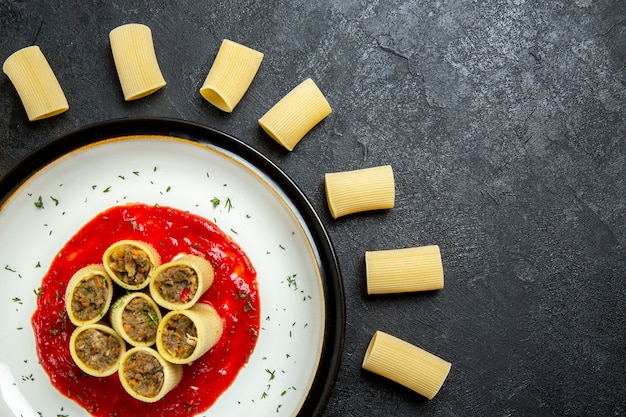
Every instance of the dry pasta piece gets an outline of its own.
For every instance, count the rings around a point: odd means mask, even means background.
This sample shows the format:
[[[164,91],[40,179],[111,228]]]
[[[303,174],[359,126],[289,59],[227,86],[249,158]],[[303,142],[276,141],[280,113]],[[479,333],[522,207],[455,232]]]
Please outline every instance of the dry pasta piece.
[[[436,290],[444,287],[444,276],[440,250],[437,244],[419,247],[376,251],[367,251],[365,255],[367,290],[368,294],[384,294]]]
[[[309,78],[297,86],[285,96],[257,121],[268,135],[288,150],[291,151],[308,132],[332,112],[331,108],[326,99],[313,80]]]
[[[221,338],[223,331],[223,322],[216,310],[210,304],[198,303],[186,310],[171,311],[164,316],[158,327],[156,342],[157,349],[164,359],[172,363],[183,364],[191,363],[210,350]]]
[[[150,28],[144,25],[134,23],[120,26],[112,30],[109,35],[113,57],[124,96],[126,101],[134,100],[151,94],[166,85],[157,60]]]
[[[382,209],[389,209],[394,207],[395,197],[395,185],[393,171],[390,165],[335,173],[326,173],[325,178],[325,186],[328,205],[332,216],[336,218],[358,212]]]
[[[129,350],[122,356],[118,374],[121,383],[126,392],[134,398],[144,402],[151,403],[158,401],[178,385],[182,378],[183,371],[182,365],[170,363],[162,358],[158,352],[151,348],[143,346],[137,346]]]
[[[424,396],[429,399],[433,399],[440,389],[448,375],[452,364],[420,348],[400,339],[380,331],[376,331],[370,342],[362,364],[363,368],[400,384]]]
[[[68,110],[69,106],[63,91],[54,73],[42,52],[38,46],[29,46],[15,52],[6,59],[3,66],[3,71],[10,79],[18,93],[30,121],[34,121],[55,116]]]
[[[261,64],[264,55],[260,52],[229,40],[224,39],[208,74],[200,90],[201,95],[211,104],[226,112],[232,112],[250,86]]]

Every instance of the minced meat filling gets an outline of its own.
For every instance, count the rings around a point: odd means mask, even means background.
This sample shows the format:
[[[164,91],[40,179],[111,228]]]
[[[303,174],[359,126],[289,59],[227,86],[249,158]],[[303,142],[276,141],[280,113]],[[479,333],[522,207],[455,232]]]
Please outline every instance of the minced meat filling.
[[[96,329],[87,329],[79,334],[76,339],[75,346],[76,352],[79,358],[91,368],[101,372],[109,368],[116,362],[120,355],[121,349],[117,339],[112,335],[106,333]]]
[[[102,315],[107,299],[109,289],[108,282],[101,276],[95,275],[85,280],[81,281],[74,291],[71,305],[74,316],[80,320],[85,321],[93,319]]]
[[[189,357],[193,352],[197,343],[197,330],[195,325],[190,318],[181,314],[177,314],[169,319],[164,327],[163,336],[162,338],[165,349],[172,355],[181,359]]]
[[[130,245],[121,245],[113,250],[108,259],[111,270],[115,272],[119,279],[130,285],[140,285],[147,279],[150,272],[154,266],[145,252],[137,247]]]
[[[138,342],[152,341],[155,339],[159,319],[153,306],[145,299],[137,297],[132,299],[125,307],[122,316],[123,328],[131,339]]]
[[[123,369],[124,375],[129,384],[135,392],[145,397],[155,397],[160,391],[164,383],[164,371],[158,360],[152,355],[141,351],[133,354],[125,361]]]
[[[198,277],[195,270],[190,267],[182,265],[175,265],[166,269],[154,278],[154,284],[163,298],[167,301],[177,303],[189,301],[196,293],[198,289]]]

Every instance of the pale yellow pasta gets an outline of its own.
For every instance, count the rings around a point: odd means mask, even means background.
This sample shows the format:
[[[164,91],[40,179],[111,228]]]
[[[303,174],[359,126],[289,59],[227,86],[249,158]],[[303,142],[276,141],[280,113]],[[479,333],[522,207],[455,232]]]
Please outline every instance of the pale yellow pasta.
[[[143,346],[138,346],[130,349],[123,355],[120,362],[118,376],[123,387],[129,395],[138,400],[149,403],[153,403],[161,399],[169,392],[176,387],[181,380],[183,372],[182,365],[177,364],[173,364],[163,359],[157,351],[151,348]],[[154,372],[158,370],[161,372]]]
[[[243,97],[253,80],[261,64],[264,55],[260,52],[229,40],[224,39],[211,68],[200,90],[201,95],[211,104],[226,112],[232,112]]]
[[[163,358],[172,363],[183,364],[191,363],[209,351],[221,338],[223,331],[223,322],[216,310],[210,304],[198,303],[188,309],[171,311],[165,315],[159,324],[157,331],[156,346]],[[186,319],[186,322],[191,324],[192,331],[186,331],[182,334],[184,327],[179,323],[181,318]]]
[[[212,285],[214,278],[214,271],[210,262],[201,256],[187,254],[161,265],[153,271],[149,286],[150,294],[156,303],[162,307],[171,310],[180,310],[187,309],[193,306],[199,299]]]
[[[419,247],[376,251],[367,251],[365,255],[367,290],[368,294],[384,294],[436,290],[444,287],[444,276],[440,250],[437,245]]]
[[[103,266],[94,264],[83,267],[74,273],[67,284],[65,294],[65,306],[68,317],[74,325],[79,326],[93,324],[101,320],[108,311],[112,301],[114,289],[112,280]]]
[[[6,59],[3,66],[3,70],[13,84],[21,100],[30,121],[34,121],[54,116],[67,111],[69,107],[66,97],[54,73],[42,52],[38,46],[30,46],[15,52]]]
[[[149,296],[143,292],[138,291],[126,294],[115,301],[111,306],[110,321],[112,328],[128,343],[133,346],[152,346],[155,342],[158,325],[162,319],[162,315],[158,305]]]
[[[151,273],[160,265],[160,257],[158,253],[151,245],[141,241],[133,240],[120,240],[110,245],[105,251],[103,255],[103,263],[104,267],[115,283],[128,290],[141,290],[147,286],[151,277]]]
[[[70,337],[70,341],[69,348],[71,357],[77,366],[84,372],[89,375],[99,377],[109,376],[115,373],[118,369],[122,357],[126,350],[126,346],[122,338],[111,327],[98,323],[75,327]]]
[[[377,167],[333,173],[326,173],[325,178],[325,186],[328,206],[332,216],[336,218],[358,212],[393,208],[395,201],[395,184],[392,166],[386,165]]]
[[[429,399],[433,399],[440,389],[448,375],[452,364],[420,348],[400,339],[380,331],[377,331],[372,338],[365,354],[362,366],[365,369],[402,385],[424,396]]]
[[[288,150],[291,151],[308,132],[332,112],[331,108],[323,94],[312,79],[306,79],[286,95],[258,120],[259,124],[268,135]]]
[[[124,96],[126,101],[134,100],[153,93],[166,85],[157,60],[150,28],[144,25],[134,23],[120,26],[112,30],[109,35],[112,52],[116,68]]]

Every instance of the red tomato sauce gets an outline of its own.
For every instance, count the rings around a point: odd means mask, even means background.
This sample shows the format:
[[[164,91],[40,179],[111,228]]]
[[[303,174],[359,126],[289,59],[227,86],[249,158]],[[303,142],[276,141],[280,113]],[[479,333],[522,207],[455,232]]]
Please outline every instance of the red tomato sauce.
[[[75,401],[95,417],[131,417],[151,415],[165,417],[192,416],[207,410],[232,383],[254,349],[260,325],[260,305],[255,270],[245,253],[213,223],[206,219],[174,208],[136,204],[114,207],[100,213],[75,234],[58,253],[43,279],[32,321],[39,359],[51,382],[60,393]],[[187,253],[204,256],[212,263],[215,273],[214,283],[199,301],[213,306],[220,315],[224,324],[223,336],[212,349],[192,364],[184,367],[183,378],[179,385],[156,403],[148,404],[135,399],[125,392],[116,373],[108,377],[99,378],[86,375],[74,364],[69,351],[69,338],[75,327],[67,317],[64,302],[66,284],[77,270],[89,264],[102,263],[102,255],[109,245],[121,239],[140,240],[151,244],[160,253],[162,263],[167,262],[180,253]]]

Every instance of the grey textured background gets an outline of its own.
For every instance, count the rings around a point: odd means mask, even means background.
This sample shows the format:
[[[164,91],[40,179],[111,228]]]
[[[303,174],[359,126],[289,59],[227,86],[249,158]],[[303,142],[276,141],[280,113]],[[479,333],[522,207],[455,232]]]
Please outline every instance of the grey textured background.
[[[185,0],[142,2],[125,0],[48,2],[0,0],[0,59],[31,43],[41,46],[71,103],[68,113],[43,121],[30,123],[7,76],[0,77],[0,175],[32,151],[70,130],[108,119],[139,116],[163,116],[203,123],[233,134],[268,156],[300,185],[323,220],[335,246],[344,277],[347,303],[347,332],[342,365],[324,416],[584,416],[624,416],[626,411],[626,4],[623,0],[532,1],[528,0],[444,1],[238,1],[218,2]],[[359,366],[374,330],[389,332],[453,362],[452,370],[440,393],[431,401],[366,372]],[[364,285],[364,251],[413,246],[438,243],[442,251],[447,287],[434,293],[368,297]],[[154,95],[129,103],[123,101],[108,42],[108,31],[130,21],[151,26],[157,54],[168,85]],[[323,186],[323,173],[381,165],[392,164],[396,177],[396,207],[390,211],[359,214],[333,221],[327,210]],[[256,120],[295,85],[309,77],[314,78],[335,111],[307,135],[292,153],[285,151],[261,131]],[[198,91],[224,37],[265,52],[265,60],[249,91],[232,114],[222,113],[203,100]]]

